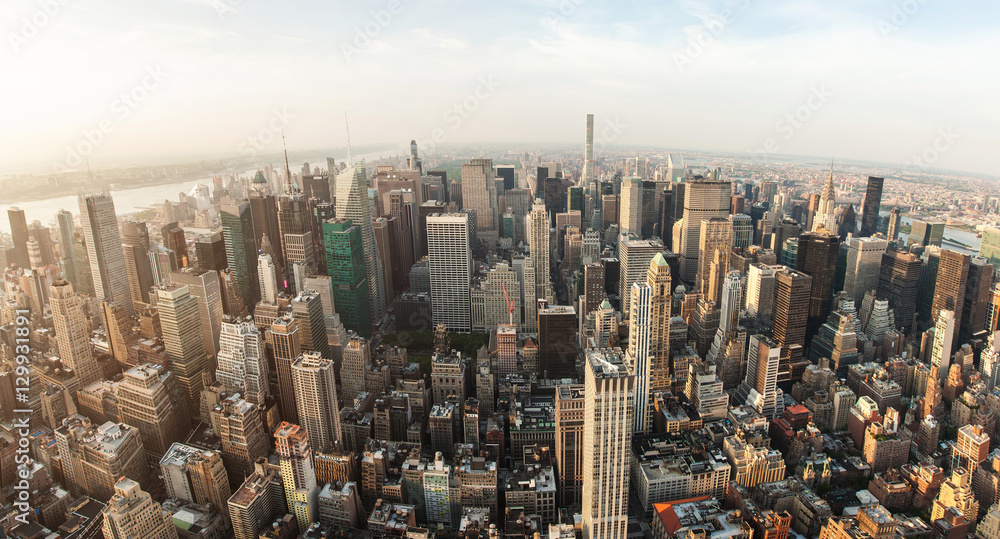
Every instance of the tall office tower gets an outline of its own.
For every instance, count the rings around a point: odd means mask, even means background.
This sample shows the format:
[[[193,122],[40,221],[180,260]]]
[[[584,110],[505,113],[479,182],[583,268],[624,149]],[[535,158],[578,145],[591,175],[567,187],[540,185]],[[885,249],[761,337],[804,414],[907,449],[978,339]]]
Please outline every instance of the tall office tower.
[[[141,304],[149,304],[150,299],[149,294],[150,288],[159,283],[154,283],[149,257],[150,245],[146,222],[129,221],[122,222],[121,233],[125,270],[131,295],[133,302]]]
[[[642,210],[643,192],[642,179],[635,177],[622,179],[619,201],[620,206],[618,214],[619,232],[623,234],[635,234],[641,236],[642,232]]]
[[[81,218],[96,298],[99,302],[108,299],[121,304],[129,314],[134,314],[133,301],[129,288],[122,246],[114,204],[110,194],[106,192],[101,194],[79,195],[79,204],[81,212]]]
[[[779,370],[779,383],[792,380],[792,368],[794,363],[802,358],[805,341],[813,278],[801,272],[782,267],[775,272],[775,290],[773,306],[773,338],[782,349],[782,364]]]
[[[719,302],[723,282],[729,270],[729,263],[733,242],[732,221],[722,218],[711,218],[701,221],[698,268],[695,285],[697,290],[702,293],[707,301]]]
[[[228,503],[235,539],[258,539],[260,534],[270,529],[275,518],[286,514],[287,510],[279,466],[269,464],[265,458],[251,464],[251,469],[246,479],[233,494]]]
[[[684,192],[683,218],[675,223],[673,233],[673,247],[680,257],[681,280],[694,284],[699,266],[699,255],[701,224],[703,220],[714,218],[726,218],[730,214],[731,194],[731,182],[725,181],[695,179],[687,183]]]
[[[585,148],[584,165],[582,179],[582,185],[589,186],[594,179],[594,125],[594,114],[586,114],[586,129]]]
[[[945,222],[929,222],[921,220],[913,220],[911,223],[911,230],[907,239],[907,246],[916,245],[941,247],[942,243],[945,226]]]
[[[318,517],[318,491],[312,457],[313,453],[308,434],[303,426],[282,422],[274,434],[275,447],[279,457],[287,504],[289,511],[296,516],[300,529],[306,529]]]
[[[200,410],[200,394],[202,386],[201,372],[209,365],[199,318],[198,301],[190,294],[188,286],[173,284],[157,288],[157,308],[159,315],[165,352],[171,363],[171,370],[178,376],[178,384],[187,401],[188,410]]]
[[[223,311],[222,291],[218,272],[199,268],[185,268],[179,271],[170,272],[170,281],[175,284],[187,286],[190,294],[197,302],[204,343],[206,352],[211,356],[217,354]]]
[[[955,312],[948,310],[941,310],[938,315],[934,331],[934,337],[930,361],[932,366],[938,367],[939,372],[939,376],[942,380],[947,374],[952,353],[954,349],[954,341],[956,326]]]
[[[584,539],[624,539],[627,534],[630,448],[634,424],[634,408],[635,374],[629,370],[619,349],[591,349],[586,352],[583,450],[582,521]]]
[[[780,344],[764,335],[756,334],[750,337],[748,350],[746,375],[735,395],[735,400],[752,407],[769,419],[774,419],[782,413],[784,407],[782,392],[777,387],[779,375],[779,365],[782,352]]]
[[[312,220],[308,202],[300,193],[278,197],[278,203],[277,214],[280,244],[284,258],[281,265],[288,271],[295,263],[300,263],[311,269],[315,269],[316,263],[316,257],[312,226]]]
[[[158,459],[162,457],[173,442],[184,438],[188,433],[188,409],[182,395],[178,394],[178,389],[174,375],[163,367],[153,363],[146,363],[126,370],[117,390],[119,417],[122,422],[137,429],[142,439],[145,450],[149,455]]]
[[[432,320],[435,325],[444,323],[449,330],[461,332],[471,330],[471,298],[472,258],[469,244],[470,232],[470,215],[463,213],[448,213],[427,216],[428,260],[430,272],[431,298],[433,303]]]
[[[599,226],[600,230],[607,230],[611,224],[618,224],[619,196],[615,194],[602,194],[600,199],[601,203],[601,220]]]
[[[279,230],[277,208],[277,200],[275,196],[269,193],[263,176],[259,174],[253,179],[253,187],[249,196],[249,203],[253,228],[253,235],[256,249],[261,250],[265,236],[271,242],[276,263],[280,263],[284,258],[281,245],[281,235]]]
[[[656,253],[649,266],[645,283],[633,283],[631,291],[629,325],[629,344],[626,358],[631,371],[636,374],[635,409],[637,432],[651,432],[653,424],[655,395],[671,388],[669,352],[669,339],[671,304],[671,284],[670,269],[662,253]]]
[[[370,342],[366,339],[353,334],[344,345],[343,358],[340,370],[344,402],[351,403],[361,392],[365,391],[365,385],[364,374],[367,368],[371,363],[371,355]]]
[[[775,283],[775,268],[757,263],[752,263],[749,267],[747,277],[747,288],[745,298],[745,307],[748,316],[753,317],[759,316],[764,317],[770,317],[772,313],[772,307],[774,299]]]
[[[172,222],[161,227],[161,234],[164,246],[169,249],[175,252],[178,261],[179,267],[189,267],[186,241],[184,230],[179,226],[177,222]]]
[[[725,352],[728,344],[735,335],[739,328],[739,321],[743,295],[741,273],[736,271],[729,271],[722,287],[721,297],[719,327],[709,353],[706,357],[709,363],[714,364]]]
[[[101,369],[91,351],[87,321],[84,311],[85,298],[75,293],[71,284],[63,280],[58,280],[51,285],[49,294],[53,325],[60,358],[64,366],[73,370],[81,388],[85,387],[102,379]]]
[[[266,404],[269,396],[269,388],[267,360],[263,338],[251,317],[236,320],[228,319],[222,322],[221,327],[216,375],[217,380],[225,386],[230,394],[238,393],[249,402],[262,406]]]
[[[881,238],[861,237],[852,237],[849,243],[847,262],[847,269],[845,275],[844,290],[849,297],[860,303],[866,293],[877,289],[879,285],[881,267],[883,256],[886,252],[887,241]]]
[[[501,323],[495,325],[496,329],[497,363],[497,370],[500,375],[508,375],[517,372],[517,352],[516,348],[517,336],[516,326],[512,324]]]
[[[217,230],[207,235],[200,235],[195,238],[195,254],[197,266],[201,268],[211,270],[216,272],[223,269],[227,266],[225,244],[221,230]]]
[[[877,298],[887,300],[895,315],[895,327],[899,328],[903,333],[910,333],[915,323],[914,318],[916,312],[918,288],[920,280],[921,264],[919,257],[908,252],[891,249],[882,255],[877,292]]]
[[[150,478],[147,458],[138,430],[123,423],[107,422],[99,426],[92,426],[90,419],[74,414],[65,419],[62,425],[55,432],[59,457],[62,463],[66,485],[74,495],[87,495],[97,499],[108,499],[113,495],[115,482],[123,476],[135,480],[144,485],[148,485]]]
[[[518,272],[511,268],[507,262],[497,262],[487,273],[486,279],[481,282],[485,298],[485,321],[486,327],[491,328],[499,324],[507,324],[511,318],[516,330],[517,327],[523,327],[522,312],[522,292]],[[513,318],[510,313],[509,305],[513,310]]]
[[[302,351],[297,321],[290,314],[285,314],[274,321],[268,330],[266,337],[274,358],[277,381],[277,396],[280,403],[283,418],[288,421],[298,423],[297,407],[291,367]]]
[[[958,340],[959,344],[969,342],[974,335],[984,330],[987,311],[990,299],[992,282],[994,273],[994,265],[986,259],[977,256],[971,258],[969,268],[959,326]]]
[[[123,478],[115,484],[115,491],[103,512],[103,536],[109,538],[134,538],[141,537],[151,539],[178,539],[178,533],[170,513],[162,510],[161,505],[153,500],[149,493],[143,491],[137,482],[128,478]]]
[[[597,309],[607,296],[605,288],[605,269],[603,264],[599,262],[584,265],[584,307],[581,315],[585,316]]]
[[[642,240],[627,236],[621,236],[619,240],[619,283],[618,287],[622,313],[630,313],[630,291],[633,283],[642,281],[647,275],[650,264],[654,257],[664,249],[662,242],[658,239]]]
[[[369,285],[362,230],[349,219],[337,219],[324,222],[323,227],[327,272],[333,285],[334,303],[345,327],[365,336],[371,335],[373,325],[372,317],[371,290]]]
[[[135,317],[129,316],[120,305],[106,301],[101,303],[101,312],[103,325],[106,333],[111,355],[122,364],[129,364],[129,349],[139,341],[139,334],[135,329]]]
[[[988,334],[992,334],[1000,329],[1000,284],[992,286],[986,311],[986,315],[984,325],[984,329]]]
[[[270,254],[259,254],[258,257],[257,269],[261,301],[272,304],[276,302],[279,287],[277,270]]]
[[[833,295],[833,284],[839,251],[840,239],[836,235],[823,232],[811,232],[800,235],[797,259],[797,269],[812,277],[812,288],[810,296],[809,311],[808,335],[814,335],[818,329],[825,321],[831,310]]]
[[[237,395],[231,395],[211,410],[211,421],[214,429],[220,439],[221,449],[225,466],[228,471],[231,485],[238,485],[243,478],[253,473],[255,460],[262,457],[266,458],[270,450],[266,431],[259,408]]]
[[[322,357],[330,358],[331,354],[325,323],[325,316],[323,310],[322,299],[318,292],[311,290],[302,290],[291,302],[291,313],[298,325],[301,347],[302,351],[318,351]]]
[[[933,298],[930,314],[932,322],[938,320],[939,313],[943,310],[953,311],[956,317],[960,317],[963,312],[971,260],[969,255],[950,250],[942,250],[936,274]]]
[[[386,299],[391,304],[397,293],[394,284],[394,278],[401,270],[396,261],[398,249],[395,245],[395,230],[397,223],[396,219],[380,217],[373,220],[373,230],[382,260],[384,286]]]
[[[888,217],[887,236],[888,240],[893,241],[898,239],[899,235],[899,230],[901,222],[901,213],[897,205],[890,212]]]
[[[577,312],[573,306],[550,306],[538,309],[538,356],[539,376],[546,379],[577,378],[576,364],[578,340],[576,333],[578,326]]]
[[[732,226],[733,248],[746,249],[753,243],[753,227],[752,218],[748,215],[741,213],[735,213],[727,217]]]
[[[880,177],[869,176],[863,206],[860,236],[865,237],[869,237],[875,234],[878,230],[878,226],[882,195],[884,182],[884,178]]]
[[[634,411],[635,421],[633,429],[640,434],[652,432],[653,404],[648,386],[651,376],[651,369],[649,353],[651,327],[654,322],[651,319],[651,304],[652,288],[647,284],[633,283],[631,290],[629,322],[629,337],[626,361],[630,370],[635,374]]]
[[[981,426],[967,424],[958,429],[956,444],[952,446],[951,465],[952,469],[963,468],[968,470],[970,474],[974,474],[981,464],[989,458],[990,438]]]
[[[535,294],[537,298],[547,298],[551,296],[550,263],[550,217],[542,200],[536,199],[526,220],[526,225],[530,254],[535,263]]]
[[[496,220],[497,216],[497,197],[492,160],[475,158],[462,165],[461,176],[463,207],[475,210],[478,230],[497,230]]]
[[[31,267],[29,259],[28,246],[29,234],[28,227],[24,211],[15,206],[8,209],[8,214],[11,230],[11,235],[13,243],[13,258],[7,262],[15,264],[20,268],[27,269]]]
[[[336,215],[341,219],[350,219],[361,231],[370,298],[372,322],[374,326],[380,325],[385,313],[385,303],[384,286],[382,282],[383,270],[381,266],[381,257],[375,240],[371,212],[367,195],[367,180],[364,159],[351,165],[336,177]]]
[[[75,288],[79,289],[77,281],[77,262],[74,241],[73,242],[75,226],[72,214],[68,211],[60,209],[56,216],[59,235],[60,261],[63,278],[73,283]]]
[[[581,504],[583,478],[584,474],[583,461],[585,451],[583,442],[585,414],[585,386],[581,384],[557,386],[555,394],[555,462],[558,472],[557,503],[562,506],[574,506]]]
[[[291,366],[292,376],[299,421],[308,434],[313,446],[319,450],[324,451],[332,447],[340,438],[339,400],[336,385],[334,364],[332,360],[324,358],[315,352],[303,352]]]
[[[180,443],[173,443],[159,462],[167,497],[199,504],[211,503],[214,509],[221,512],[228,523],[229,519],[229,508],[228,501],[231,495],[231,488],[221,454],[217,451],[202,449]]]
[[[836,199],[836,194],[833,179],[833,172],[831,167],[830,175],[821,192],[815,214],[812,221],[812,225],[810,229],[813,232],[823,232],[836,234],[838,230],[835,213]]]
[[[257,262],[257,248],[254,242],[254,227],[251,217],[250,207],[248,203],[241,203],[237,205],[226,205],[221,208],[220,216],[226,248],[228,268],[232,271],[237,287],[245,305],[252,306],[258,302],[260,288],[257,276],[256,266]]]

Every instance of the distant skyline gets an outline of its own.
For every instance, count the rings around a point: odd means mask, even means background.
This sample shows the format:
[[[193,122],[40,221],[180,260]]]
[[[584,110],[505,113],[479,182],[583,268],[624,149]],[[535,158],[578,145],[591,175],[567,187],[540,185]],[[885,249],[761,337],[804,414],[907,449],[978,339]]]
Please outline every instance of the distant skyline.
[[[414,138],[430,153],[435,138],[449,145],[496,143],[579,144],[582,153],[585,113],[596,114],[595,137],[611,122],[609,143],[761,156],[804,155],[905,165],[916,156],[927,167],[992,175],[1000,108],[992,94],[1000,82],[998,5],[982,1],[954,3],[931,0],[848,0],[834,4],[812,0],[680,0],[658,4],[585,0],[519,0],[495,4],[452,0],[397,0],[359,3],[304,1],[289,4],[251,0],[54,0],[50,3],[15,0],[0,5],[6,83],[0,89],[6,105],[0,113],[0,174],[53,172],[87,154],[93,168],[268,154],[280,151],[280,130],[284,128],[290,151],[345,146],[344,113],[349,114],[353,145],[403,144]]]

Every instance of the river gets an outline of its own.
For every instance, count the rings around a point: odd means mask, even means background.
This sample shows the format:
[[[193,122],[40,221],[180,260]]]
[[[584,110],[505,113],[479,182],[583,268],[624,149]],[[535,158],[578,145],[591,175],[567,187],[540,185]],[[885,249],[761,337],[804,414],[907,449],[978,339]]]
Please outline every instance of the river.
[[[115,190],[111,191],[116,211],[119,215],[133,213],[151,207],[155,204],[162,204],[164,200],[179,201],[179,193],[189,193],[199,183],[212,186],[213,178],[209,176],[201,179]],[[10,204],[0,204],[0,231],[10,233],[10,225],[6,210],[16,206],[24,211],[28,223],[37,220],[44,224],[55,224],[55,214],[61,209],[67,210],[78,216],[79,212],[78,196],[74,194]],[[356,156],[371,161],[382,158],[404,154],[404,150],[384,150]],[[326,168],[326,157],[316,157],[304,160],[312,167]],[[301,170],[301,161],[297,164],[290,164],[291,171],[296,172]],[[241,176],[252,177],[256,169],[245,171]],[[341,155],[337,161],[347,160]]]

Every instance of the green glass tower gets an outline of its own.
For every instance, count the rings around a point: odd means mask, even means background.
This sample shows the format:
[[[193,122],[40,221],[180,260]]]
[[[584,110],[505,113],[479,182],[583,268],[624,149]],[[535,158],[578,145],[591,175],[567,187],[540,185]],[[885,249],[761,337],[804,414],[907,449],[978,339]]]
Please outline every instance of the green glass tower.
[[[226,205],[221,208],[220,217],[222,225],[228,265],[232,270],[235,276],[237,288],[245,305],[252,310],[260,298],[260,291],[257,268],[257,252],[255,241],[253,224],[249,203],[243,202],[237,205]]]
[[[372,315],[370,290],[368,281],[362,232],[350,219],[331,219],[322,223],[327,270],[333,286],[335,308],[346,328],[352,330],[365,337],[370,337],[372,330]]]

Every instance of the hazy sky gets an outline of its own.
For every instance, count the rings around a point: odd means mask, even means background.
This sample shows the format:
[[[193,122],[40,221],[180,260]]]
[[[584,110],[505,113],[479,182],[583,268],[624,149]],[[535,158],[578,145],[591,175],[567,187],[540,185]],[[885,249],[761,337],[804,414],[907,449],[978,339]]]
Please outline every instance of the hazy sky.
[[[350,114],[353,144],[406,143],[411,139],[453,142],[582,143],[584,113],[597,115],[597,136],[608,135],[608,142],[689,149],[830,156],[905,164],[915,153],[936,159],[932,166],[993,174],[997,148],[1000,16],[998,2],[927,0],[674,0],[650,2],[578,0],[464,1],[452,0],[336,1],[298,0],[4,0],[0,5],[0,29],[4,30],[0,119],[0,175],[27,170],[45,172],[66,161],[69,146],[89,154],[94,168],[145,159],[163,162],[210,156],[234,156],[279,150],[272,128],[284,127],[290,149],[326,148],[344,145],[343,113]]]

